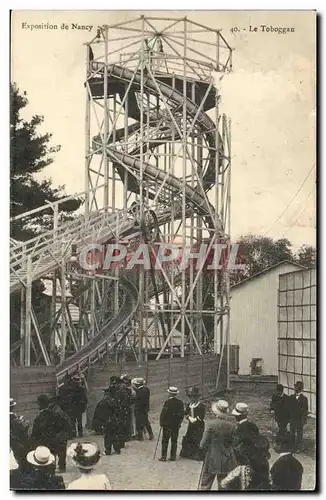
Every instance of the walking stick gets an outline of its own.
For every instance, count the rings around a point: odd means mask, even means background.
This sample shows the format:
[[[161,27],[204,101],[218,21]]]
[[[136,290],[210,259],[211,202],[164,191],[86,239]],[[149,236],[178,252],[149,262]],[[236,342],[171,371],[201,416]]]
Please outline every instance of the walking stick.
[[[153,457],[153,461],[155,459],[158,446],[160,439],[162,428],[161,426],[160,428],[157,441]]]
[[[197,490],[200,490],[200,487],[203,475],[204,470],[204,466],[206,457],[206,455],[205,455],[201,469],[201,470],[198,483],[197,488]]]
[[[274,414],[271,419],[271,443],[273,447],[275,444],[275,419]]]

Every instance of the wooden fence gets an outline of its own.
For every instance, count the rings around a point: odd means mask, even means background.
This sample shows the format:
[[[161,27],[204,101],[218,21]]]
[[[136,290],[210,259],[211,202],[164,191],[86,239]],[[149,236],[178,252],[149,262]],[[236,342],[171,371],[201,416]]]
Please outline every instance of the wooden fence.
[[[216,380],[219,367],[220,355],[208,354],[203,356],[195,355],[183,358],[164,359],[157,361],[151,361],[140,363],[134,362],[116,363],[109,361],[98,363],[94,367],[90,367],[87,374],[88,396],[87,427],[90,427],[95,407],[103,395],[103,389],[108,387],[111,376],[126,373],[131,377],[143,377],[151,391],[151,411],[152,415],[160,411],[163,403],[167,396],[167,388],[171,385],[178,386],[180,393],[180,399],[187,401],[186,392],[188,388],[195,385],[199,387],[202,397],[207,397],[219,390],[224,390],[226,383],[226,360],[224,355],[221,365],[218,388],[216,385]],[[38,410],[37,398],[41,393],[51,396],[56,394],[56,367],[34,366],[36,367],[25,367],[11,368],[10,396],[16,399],[17,404],[14,410],[32,422]]]
[[[56,367],[36,366],[31,367],[25,367],[11,368],[10,373],[10,397],[14,398],[17,402],[14,410],[20,415],[22,415],[28,420],[32,422],[38,412],[38,408],[37,399],[40,394],[45,394],[49,396],[55,395],[56,391]]]
[[[196,385],[199,387],[202,397],[207,397],[219,390],[224,390],[226,383],[226,375],[225,371],[226,365],[225,356],[221,364],[218,388],[216,388],[216,380],[219,364],[220,355],[200,355],[182,358],[163,359],[158,361],[149,361],[145,363],[128,362],[119,364],[110,362],[97,365],[96,369],[90,370],[87,379],[89,391],[89,398],[87,420],[88,427],[91,425],[91,421],[96,405],[103,395],[103,389],[109,386],[109,380],[112,375],[120,375],[125,373],[132,377],[143,377],[151,391],[151,412],[155,413],[160,410],[164,401],[167,397],[167,388],[171,385],[177,386],[180,392],[179,397],[185,401],[187,400],[186,394],[187,388]]]

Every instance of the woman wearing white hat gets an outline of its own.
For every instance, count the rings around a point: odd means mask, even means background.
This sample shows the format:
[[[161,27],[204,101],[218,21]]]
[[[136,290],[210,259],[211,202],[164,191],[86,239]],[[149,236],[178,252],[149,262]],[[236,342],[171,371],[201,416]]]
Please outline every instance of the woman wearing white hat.
[[[112,488],[108,478],[105,474],[93,474],[93,470],[98,463],[101,455],[99,447],[94,443],[86,442],[84,443],[75,443],[70,446],[68,450],[68,453],[79,469],[81,474],[79,478],[69,484],[67,489],[72,490],[112,490]]]

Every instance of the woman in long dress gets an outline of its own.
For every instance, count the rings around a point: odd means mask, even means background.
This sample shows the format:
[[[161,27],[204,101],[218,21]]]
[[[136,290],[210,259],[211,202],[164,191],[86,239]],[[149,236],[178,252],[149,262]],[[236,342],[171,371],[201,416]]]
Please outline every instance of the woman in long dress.
[[[201,451],[199,446],[202,438],[205,426],[204,420],[205,416],[205,405],[200,402],[200,393],[198,387],[193,387],[189,393],[190,401],[185,410],[185,416],[188,421],[188,428],[182,442],[182,448],[180,453],[180,457],[196,460],[203,460],[203,452]]]

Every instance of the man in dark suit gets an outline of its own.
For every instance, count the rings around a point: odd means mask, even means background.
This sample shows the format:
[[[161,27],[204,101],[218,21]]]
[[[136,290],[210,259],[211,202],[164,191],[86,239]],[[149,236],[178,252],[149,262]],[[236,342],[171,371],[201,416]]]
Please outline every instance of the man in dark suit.
[[[166,461],[169,440],[171,439],[170,461],[176,461],[177,443],[179,431],[181,425],[184,417],[184,406],[182,401],[176,397],[179,392],[176,387],[171,386],[167,391],[170,395],[169,399],[165,402],[160,415],[160,425],[163,429],[162,438],[162,451],[160,461]]]
[[[301,487],[303,468],[301,464],[292,454],[294,442],[293,435],[286,431],[283,435],[276,436],[276,445],[280,453],[278,458],[273,465],[270,472],[272,480],[272,489],[278,491],[299,491]]]
[[[71,433],[71,420],[62,410],[59,405],[58,396],[55,396],[50,399],[49,408],[57,417],[57,421],[58,429],[56,435],[55,441],[52,448],[52,452],[56,458],[58,456],[58,467],[60,473],[66,472],[66,459],[67,441]]]
[[[289,397],[289,403],[290,425],[290,431],[293,437],[296,451],[301,451],[302,440],[303,434],[303,426],[307,423],[308,413],[308,399],[302,394],[303,388],[303,382],[297,381],[294,387],[295,393]]]
[[[45,395],[43,394],[38,397],[38,402],[40,411],[34,420],[31,437],[35,446],[44,446],[49,449],[54,456],[58,455],[59,461],[59,467],[61,472],[65,472],[66,450],[67,441],[70,429],[70,420],[63,412],[50,407],[50,399]]]
[[[270,410],[273,415],[278,426],[278,430],[279,434],[284,434],[287,429],[287,426],[290,420],[289,411],[289,396],[284,393],[284,388],[282,384],[277,384],[275,393],[272,396],[270,407]]]
[[[231,422],[227,420],[228,409],[229,405],[225,400],[220,400],[212,404],[212,411],[217,416],[216,420],[208,424],[205,430],[200,444],[200,448],[205,454],[200,487],[201,490],[211,490],[215,478],[216,476],[218,484],[220,487],[220,481],[232,470],[237,466],[236,460],[232,445],[232,437],[236,426]]]
[[[252,422],[248,420],[249,407],[246,403],[237,402],[231,414],[235,416],[237,424],[233,437],[233,446],[238,464],[249,463],[255,452],[255,443],[259,433],[258,427]]]
[[[154,439],[152,428],[148,418],[149,410],[150,392],[149,388],[145,386],[145,382],[143,378],[133,378],[133,383],[136,393],[134,402],[136,426],[137,435],[137,439],[141,441],[144,439],[144,430],[146,429],[149,435],[149,439],[152,440]]]
[[[103,428],[104,436],[104,446],[106,455],[111,455],[113,446],[115,454],[121,454],[121,433],[120,429],[121,423],[121,403],[119,399],[119,391],[118,386],[115,382],[115,377],[110,377],[110,387],[104,390],[104,398],[102,401],[98,416],[101,422],[101,427]]]
[[[87,407],[87,393],[85,385],[82,383],[82,379],[77,376],[72,377],[66,374],[63,385],[60,386],[59,391],[59,395],[60,407],[68,416],[71,420],[71,426],[72,432],[70,437],[72,438],[76,437],[76,423],[79,437],[83,436],[82,416]]]

